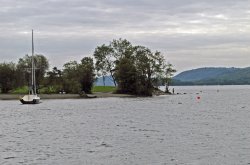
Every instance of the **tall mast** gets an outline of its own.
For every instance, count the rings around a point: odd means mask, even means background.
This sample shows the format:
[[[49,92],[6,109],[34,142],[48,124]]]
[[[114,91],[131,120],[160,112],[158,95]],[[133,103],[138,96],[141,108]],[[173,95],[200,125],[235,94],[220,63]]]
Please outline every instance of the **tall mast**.
[[[36,94],[36,86],[35,71],[34,56],[34,47],[33,32],[33,28],[32,30],[32,87],[33,91],[32,89],[32,94]]]

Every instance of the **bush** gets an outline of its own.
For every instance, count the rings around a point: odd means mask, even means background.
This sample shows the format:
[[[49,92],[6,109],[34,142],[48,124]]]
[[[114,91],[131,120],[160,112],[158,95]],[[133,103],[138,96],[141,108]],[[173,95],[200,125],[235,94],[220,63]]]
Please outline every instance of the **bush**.
[[[48,86],[46,87],[42,87],[39,91],[39,93],[44,94],[54,94],[59,93],[60,88],[59,90],[58,87],[52,86]]]
[[[12,94],[27,94],[29,91],[28,86],[22,86],[24,87],[19,87],[11,91]]]

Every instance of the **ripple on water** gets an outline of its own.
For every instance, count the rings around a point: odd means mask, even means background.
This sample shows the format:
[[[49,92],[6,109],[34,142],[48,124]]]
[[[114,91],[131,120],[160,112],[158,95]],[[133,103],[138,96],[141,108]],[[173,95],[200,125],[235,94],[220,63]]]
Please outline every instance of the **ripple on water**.
[[[248,131],[250,127],[250,110],[248,112],[250,92],[250,88],[245,86],[236,90],[231,87],[196,87],[190,88],[176,87],[175,90],[187,95],[181,95],[146,98],[103,98],[88,100],[44,100],[41,104],[33,106],[22,106],[16,101],[0,101],[0,118],[1,122],[0,139],[0,164],[76,164],[209,164],[244,164],[249,164],[250,162],[248,155],[250,151],[250,132]],[[197,91],[202,99],[197,101]],[[219,93],[217,88],[221,88]]]

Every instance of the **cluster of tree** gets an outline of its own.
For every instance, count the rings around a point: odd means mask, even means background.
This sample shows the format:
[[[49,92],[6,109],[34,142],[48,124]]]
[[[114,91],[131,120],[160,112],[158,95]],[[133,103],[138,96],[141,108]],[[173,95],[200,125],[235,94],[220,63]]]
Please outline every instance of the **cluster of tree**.
[[[96,61],[96,68],[98,75],[105,77],[107,75],[111,75],[114,81],[114,83],[118,88],[117,92],[122,93],[127,93],[136,95],[140,95],[151,96],[154,89],[155,84],[159,84],[160,82],[166,84],[166,92],[169,92],[168,87],[172,76],[175,71],[171,64],[166,64],[164,57],[159,51],[153,52],[150,49],[143,46],[133,46],[129,41],[120,39],[118,40],[114,40],[108,45],[103,44],[103,45],[97,47],[94,52],[94,56]]]
[[[27,55],[22,58],[20,58],[17,64],[13,63],[14,62],[6,63],[0,63],[0,88],[2,93],[8,93],[9,91],[18,87],[24,86],[28,84],[31,84],[30,80],[31,70],[31,56]],[[36,71],[37,82],[39,83],[43,81],[46,71],[49,67],[48,61],[45,56],[41,55],[36,55],[34,58],[35,63],[37,68]]]
[[[79,93],[80,90],[90,94],[96,75],[104,78],[109,74],[113,79],[114,83],[117,88],[117,92],[139,95],[151,96],[155,86],[162,83],[166,85],[166,92],[168,92],[168,88],[172,75],[175,71],[171,64],[166,64],[164,57],[159,51],[153,52],[150,49],[143,46],[134,46],[127,40],[120,39],[118,40],[114,40],[108,45],[97,46],[94,52],[94,59],[90,57],[84,57],[79,64],[77,61],[72,61],[65,63],[62,70],[60,70],[55,67],[50,71],[48,71],[49,63],[45,56],[41,55],[35,55],[34,59],[36,67],[36,76],[38,87],[44,93],[56,93],[64,91],[68,93]],[[25,57],[19,59],[18,64],[10,63],[0,63],[0,88],[2,93],[6,93],[15,88],[24,86],[30,83],[31,56],[26,55]]]
[[[91,93],[91,91],[93,84],[95,80],[95,72],[93,59],[89,57],[84,57],[81,61],[81,63],[77,63],[76,61],[72,61],[65,64],[64,63],[63,75],[62,73],[63,80],[63,84],[62,88],[68,92],[75,93],[79,93],[79,91],[83,91],[87,93]]]
[[[77,61],[72,61],[65,64],[63,70],[60,70],[55,67],[50,71],[48,71],[49,63],[46,57],[42,55],[35,55],[34,58],[36,69],[36,81],[38,88],[38,92],[49,93],[57,93],[61,92],[74,93],[78,93],[81,91],[85,91],[86,93],[90,93],[92,87],[95,80],[95,76],[94,63],[92,58],[88,57],[83,58],[80,63],[75,62]],[[31,86],[31,56],[27,55],[19,60],[17,64],[13,63],[0,63],[0,85],[1,93],[7,93],[11,90],[22,87],[27,86]]]

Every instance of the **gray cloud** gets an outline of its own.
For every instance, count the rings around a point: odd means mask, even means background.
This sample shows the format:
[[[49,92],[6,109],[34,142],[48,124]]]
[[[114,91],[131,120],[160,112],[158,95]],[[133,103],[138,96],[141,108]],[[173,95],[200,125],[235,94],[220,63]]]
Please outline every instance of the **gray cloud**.
[[[147,46],[153,50],[158,50],[164,53],[169,61],[174,64],[179,71],[202,66],[232,66],[245,67],[250,59],[250,25],[248,25],[250,20],[250,0],[244,0],[239,1],[231,0],[154,0],[125,0],[97,0],[93,1],[87,0],[45,0],[41,1],[29,0],[25,0],[21,1],[17,0],[0,0],[0,50],[1,62],[6,61],[16,61],[21,57],[30,52],[30,33],[31,29],[35,29],[35,34],[36,52],[45,54],[49,59],[52,66],[56,65],[60,67],[66,62],[70,60],[79,60],[85,56],[90,56],[93,52],[96,46],[110,41],[117,38],[126,38],[134,44],[143,45]]]

